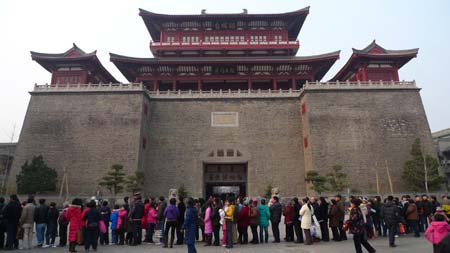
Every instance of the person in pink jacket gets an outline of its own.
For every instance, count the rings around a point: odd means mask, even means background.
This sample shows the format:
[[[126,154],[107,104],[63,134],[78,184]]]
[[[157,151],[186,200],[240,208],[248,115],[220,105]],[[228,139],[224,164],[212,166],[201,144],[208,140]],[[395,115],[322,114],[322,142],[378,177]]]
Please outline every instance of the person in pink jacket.
[[[437,246],[443,238],[447,236],[450,232],[450,226],[445,219],[445,217],[441,214],[437,214],[434,216],[434,220],[427,229],[425,233],[425,238],[433,244],[433,253],[437,253]]]
[[[212,201],[210,200],[208,200],[207,204],[206,202],[206,207],[204,220],[205,228],[206,242],[205,246],[211,246],[212,240],[213,227],[211,218],[212,208]]]
[[[124,245],[124,241],[125,241],[124,235],[126,230],[127,222],[127,212],[124,205],[120,208],[119,212],[116,230],[118,232],[119,240],[119,245]]]
[[[145,234],[148,236],[145,240],[149,243],[154,243],[153,238],[153,236],[157,220],[158,212],[157,214],[156,207],[156,203],[152,202],[151,201],[147,217],[147,231],[149,231]]]

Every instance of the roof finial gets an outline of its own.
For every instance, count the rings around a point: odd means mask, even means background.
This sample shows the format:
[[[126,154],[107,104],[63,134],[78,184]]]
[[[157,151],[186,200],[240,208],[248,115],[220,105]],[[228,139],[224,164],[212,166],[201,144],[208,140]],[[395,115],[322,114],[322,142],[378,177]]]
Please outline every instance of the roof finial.
[[[201,11],[201,15],[206,15],[206,9],[202,9]]]
[[[248,10],[245,8],[244,7],[242,15],[243,14],[248,14]]]

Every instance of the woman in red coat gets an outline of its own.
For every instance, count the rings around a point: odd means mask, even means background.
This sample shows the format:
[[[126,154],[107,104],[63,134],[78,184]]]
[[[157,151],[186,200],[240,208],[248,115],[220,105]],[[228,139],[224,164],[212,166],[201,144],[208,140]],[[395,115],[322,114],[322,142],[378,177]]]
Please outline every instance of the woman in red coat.
[[[284,224],[285,222],[286,236],[285,241],[289,242],[294,241],[294,235],[293,220],[293,216],[294,208],[291,202],[289,202],[287,206],[284,209],[283,214],[285,217],[285,219]]]
[[[247,244],[248,242],[248,235],[249,217],[250,213],[249,204],[249,199],[246,198],[244,201],[244,205],[241,209],[238,215],[238,227],[239,237],[238,242],[241,244]]]
[[[78,231],[79,231],[82,224],[82,211],[81,213],[82,200],[80,199],[74,199],[72,203],[67,210],[66,217],[69,222],[69,251],[72,252],[76,252],[75,247],[77,243],[77,237]]]

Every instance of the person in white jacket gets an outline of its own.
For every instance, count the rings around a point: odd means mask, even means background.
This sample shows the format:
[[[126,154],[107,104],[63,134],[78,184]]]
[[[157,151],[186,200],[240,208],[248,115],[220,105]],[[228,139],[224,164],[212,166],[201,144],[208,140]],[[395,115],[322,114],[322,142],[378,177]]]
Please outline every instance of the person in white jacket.
[[[304,198],[302,201],[303,203],[302,207],[299,212],[299,213],[301,217],[301,228],[303,229],[305,237],[305,245],[312,245],[313,243],[311,235],[312,217],[313,213],[314,215],[314,210],[312,206],[310,205],[309,200],[308,198]]]

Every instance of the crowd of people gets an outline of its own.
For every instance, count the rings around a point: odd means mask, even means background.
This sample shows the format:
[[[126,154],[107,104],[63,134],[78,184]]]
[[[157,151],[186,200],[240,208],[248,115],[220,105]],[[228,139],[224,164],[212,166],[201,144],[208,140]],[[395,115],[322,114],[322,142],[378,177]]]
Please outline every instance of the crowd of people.
[[[320,241],[327,242],[331,240],[337,242],[347,240],[347,233],[352,233],[356,253],[362,252],[362,246],[370,253],[376,252],[369,242],[373,237],[386,237],[390,247],[396,247],[395,241],[397,237],[410,233],[419,238],[422,233],[433,245],[434,253],[450,252],[450,197],[444,195],[440,202],[433,196],[424,195],[411,197],[407,195],[397,198],[390,196],[383,200],[379,197],[367,198],[350,196],[346,202],[340,194],[328,199],[324,197],[310,197],[286,199],[280,200],[278,196],[267,199],[230,196],[224,199],[211,197],[206,200],[180,197],[167,200],[163,197],[143,199],[140,194],[135,194],[132,200],[125,198],[121,205],[115,204],[111,206],[107,201],[92,199],[86,202],[76,197],[70,204],[66,202],[60,211],[54,201],[47,206],[46,199],[39,199],[37,204],[32,197],[21,203],[16,195],[11,195],[7,204],[0,196],[0,249],[11,250],[21,248],[32,249],[33,231],[36,235],[37,247],[43,248],[54,247],[69,247],[69,252],[76,252],[77,245],[83,245],[86,252],[97,249],[98,245],[123,245],[136,246],[144,243],[158,245],[166,248],[186,244],[189,252],[196,252],[195,244],[202,241],[205,246],[221,246],[232,249],[235,244],[262,244],[269,243],[269,226],[274,239],[271,243],[280,243],[280,223],[284,221],[285,235],[284,241],[311,245]],[[55,243],[59,234],[59,245]]]

